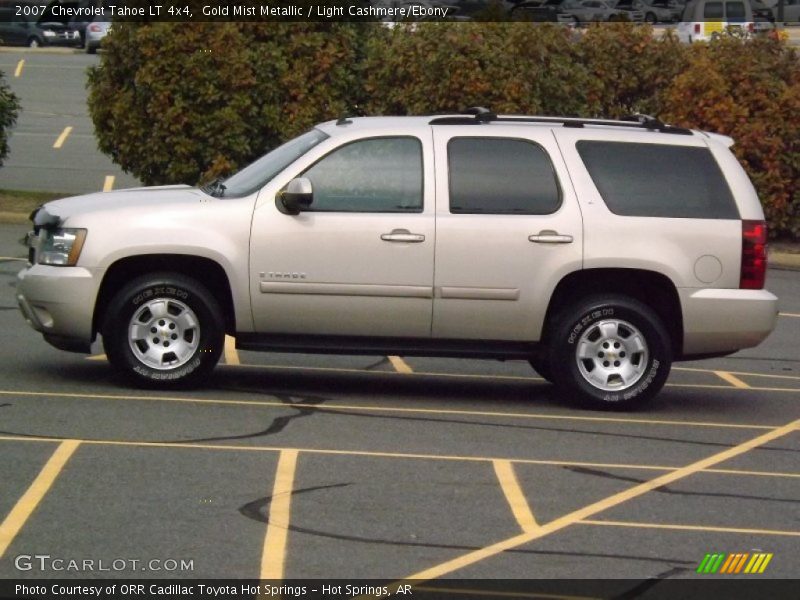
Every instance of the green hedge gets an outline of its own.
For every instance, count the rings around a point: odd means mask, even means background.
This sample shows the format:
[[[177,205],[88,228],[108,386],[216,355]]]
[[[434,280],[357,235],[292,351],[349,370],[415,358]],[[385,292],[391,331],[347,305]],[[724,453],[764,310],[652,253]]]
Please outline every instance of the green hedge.
[[[728,134],[736,140],[735,150],[757,187],[774,234],[800,238],[800,130],[800,79],[797,54],[779,39],[721,39],[710,44],[683,45],[670,34],[655,38],[650,27],[625,24],[594,26],[576,32],[559,26],[506,23],[424,23],[399,25],[391,29],[375,24],[267,24],[263,23],[193,24],[123,24],[110,35],[101,64],[90,73],[90,108],[102,150],[125,169],[149,184],[202,181],[228,173],[317,122],[364,110],[368,114],[421,114],[452,111],[479,104],[500,112],[617,117],[636,112],[658,115],[677,124]]]
[[[9,151],[8,138],[10,128],[15,124],[20,108],[18,98],[12,93],[5,80],[4,74],[0,70],[0,166],[2,166],[4,160],[7,156]]]

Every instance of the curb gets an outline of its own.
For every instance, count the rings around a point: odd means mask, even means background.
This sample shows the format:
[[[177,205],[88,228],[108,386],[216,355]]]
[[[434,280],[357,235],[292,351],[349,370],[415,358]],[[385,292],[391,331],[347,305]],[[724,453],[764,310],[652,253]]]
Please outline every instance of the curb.
[[[795,254],[783,252],[770,252],[768,256],[768,264],[769,268],[773,268],[787,270],[800,270],[800,254]]]
[[[84,50],[80,48],[64,47],[43,47],[37,48],[0,46],[0,54],[43,54],[58,55],[85,54]]]

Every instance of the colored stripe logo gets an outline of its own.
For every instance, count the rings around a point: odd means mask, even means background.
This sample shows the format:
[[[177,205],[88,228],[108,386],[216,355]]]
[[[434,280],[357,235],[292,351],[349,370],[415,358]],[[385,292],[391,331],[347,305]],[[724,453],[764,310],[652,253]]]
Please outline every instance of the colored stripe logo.
[[[759,574],[764,572],[767,566],[773,557],[773,553],[707,553],[697,568],[696,572],[703,574]]]

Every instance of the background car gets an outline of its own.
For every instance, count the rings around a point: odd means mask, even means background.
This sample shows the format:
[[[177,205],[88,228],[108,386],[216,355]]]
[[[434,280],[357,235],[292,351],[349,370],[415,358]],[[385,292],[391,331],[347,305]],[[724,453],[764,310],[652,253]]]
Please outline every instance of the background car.
[[[0,41],[5,45],[27,46],[34,48],[44,46],[68,46],[75,47],[80,45],[80,36],[78,32],[70,29],[65,23],[47,20],[47,16],[40,19],[34,16],[17,15],[15,9],[10,6],[2,6],[0,10]]]
[[[627,10],[639,11],[643,13],[645,22],[652,23],[660,23],[673,22],[679,18],[680,12],[669,7],[669,0],[620,0],[613,6]]]
[[[89,54],[94,54],[101,46],[103,38],[107,35],[111,27],[111,23],[107,21],[95,21],[87,25],[85,32],[85,51]]]
[[[639,22],[643,21],[645,15],[640,11],[630,10],[614,7],[603,0],[568,0],[568,2],[562,5],[562,10],[577,22],[583,23],[609,21],[623,21],[625,20]]]

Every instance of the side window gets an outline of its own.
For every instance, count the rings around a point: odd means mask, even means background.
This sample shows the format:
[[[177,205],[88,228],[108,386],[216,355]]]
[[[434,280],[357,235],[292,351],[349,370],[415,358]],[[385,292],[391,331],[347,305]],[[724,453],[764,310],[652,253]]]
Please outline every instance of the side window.
[[[726,16],[727,20],[741,21],[745,19],[745,8],[743,2],[726,2]]]
[[[721,219],[737,219],[739,215],[729,187],[714,157],[707,148],[656,144],[592,141],[583,140],[576,144],[578,151],[606,205],[615,214],[626,216]]]
[[[703,15],[705,19],[714,19],[721,20],[723,17],[723,6],[721,2],[706,2],[704,9],[704,13]]]
[[[314,197],[310,212],[421,212],[423,207],[422,149],[419,139],[408,137],[366,139],[346,144],[327,155],[302,174],[312,182]]]
[[[450,200],[450,213],[471,214],[479,213],[500,214],[519,214],[540,215],[553,213],[560,207],[561,195],[554,168],[547,153],[541,146],[527,140],[492,138],[471,138],[452,138],[448,145]]]

